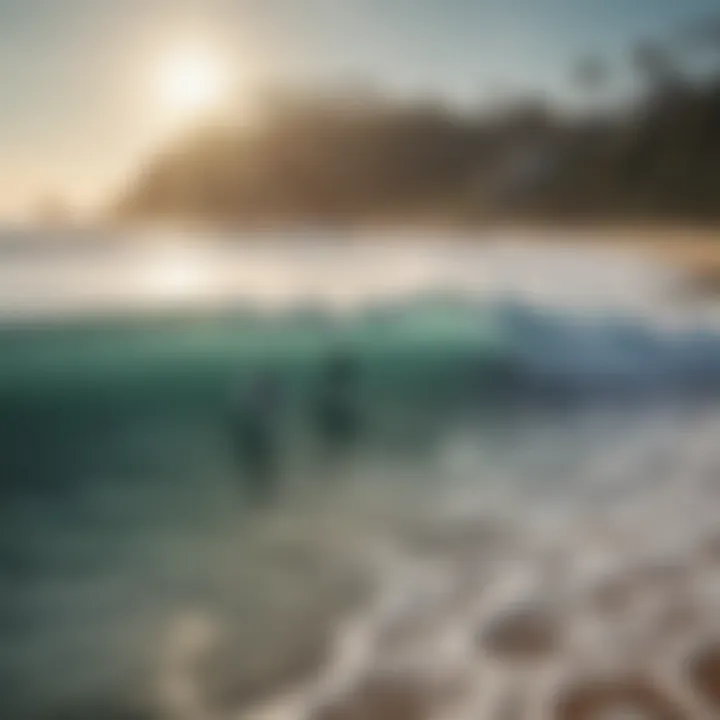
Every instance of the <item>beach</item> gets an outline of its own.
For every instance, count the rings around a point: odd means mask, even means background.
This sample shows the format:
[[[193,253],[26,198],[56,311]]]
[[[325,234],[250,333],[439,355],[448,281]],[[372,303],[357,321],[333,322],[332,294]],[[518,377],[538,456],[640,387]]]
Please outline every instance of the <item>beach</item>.
[[[611,717],[712,718],[720,705],[718,505],[720,501],[720,319],[713,296],[687,296],[685,269],[643,250],[506,231],[474,243],[462,237],[339,236],[310,232],[258,237],[87,237],[60,252],[42,242],[6,250],[0,286],[0,420],[4,441],[0,524],[0,714],[9,718],[339,719],[536,718],[579,720]],[[281,469],[273,503],[260,509],[249,503],[227,437],[227,404],[232,390],[269,365],[282,376],[286,410],[277,428]],[[359,364],[365,429],[357,447],[330,466],[318,452],[311,422],[314,380],[329,352],[350,347]]]

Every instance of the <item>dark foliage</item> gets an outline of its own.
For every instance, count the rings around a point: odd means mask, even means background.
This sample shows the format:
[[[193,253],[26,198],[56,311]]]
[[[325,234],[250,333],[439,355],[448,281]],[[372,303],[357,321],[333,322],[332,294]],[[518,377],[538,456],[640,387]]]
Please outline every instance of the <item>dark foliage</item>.
[[[395,220],[436,220],[467,222],[506,217],[609,219],[669,219],[705,221],[720,218],[720,81],[714,76],[690,83],[670,71],[667,58],[651,47],[636,48],[635,59],[646,72],[657,76],[636,107],[615,114],[562,119],[537,102],[518,103],[495,115],[461,114],[440,103],[403,102],[358,95],[275,99],[255,125],[208,127],[187,136],[163,154],[153,158],[118,206],[121,217],[172,218],[245,223],[352,223]],[[605,74],[599,64],[578,68],[583,82],[598,85]]]

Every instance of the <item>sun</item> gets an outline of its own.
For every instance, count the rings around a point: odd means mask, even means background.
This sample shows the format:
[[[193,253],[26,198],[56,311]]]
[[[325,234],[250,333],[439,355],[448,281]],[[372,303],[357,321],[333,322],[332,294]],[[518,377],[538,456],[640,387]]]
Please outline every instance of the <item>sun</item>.
[[[179,119],[183,119],[203,114],[217,108],[229,95],[229,76],[220,59],[207,50],[197,49],[182,49],[168,54],[162,61],[159,75],[158,90],[168,111]]]

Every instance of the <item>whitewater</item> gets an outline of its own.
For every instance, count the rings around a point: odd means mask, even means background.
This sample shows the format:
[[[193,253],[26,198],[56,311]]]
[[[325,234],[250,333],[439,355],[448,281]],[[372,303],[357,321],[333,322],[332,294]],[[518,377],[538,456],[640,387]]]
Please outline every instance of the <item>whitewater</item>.
[[[0,254],[0,688],[0,716],[11,720],[117,718],[329,720],[711,718],[720,710],[720,318],[715,301],[692,298],[680,271],[644,256],[605,248],[591,237],[526,237],[508,232],[490,237],[309,233],[254,236],[131,235],[7,236]],[[271,508],[249,505],[227,441],[226,413],[229,394],[266,365],[281,373],[287,389],[280,488]],[[308,419],[314,378],[329,352],[350,348],[362,369],[362,406],[368,429],[355,453],[330,467],[317,452]]]

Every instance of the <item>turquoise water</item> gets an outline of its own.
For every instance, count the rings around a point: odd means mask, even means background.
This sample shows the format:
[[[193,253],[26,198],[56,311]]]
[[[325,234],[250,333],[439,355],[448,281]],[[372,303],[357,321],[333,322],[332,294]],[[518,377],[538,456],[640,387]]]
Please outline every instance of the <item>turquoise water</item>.
[[[164,428],[189,427],[203,436],[221,435],[234,390],[249,383],[262,368],[273,368],[282,380],[287,421],[303,424],[303,414],[311,413],[312,394],[327,358],[339,349],[350,351],[362,367],[362,402],[373,407],[374,423],[378,430],[397,413],[420,418],[467,400],[470,406],[473,392],[489,395],[509,369],[508,342],[489,314],[476,307],[435,308],[433,319],[417,309],[390,309],[344,321],[317,314],[268,317],[236,314],[163,317],[126,320],[73,322],[14,327],[0,331],[0,390],[3,433],[9,438],[10,472],[5,474],[5,487],[27,487],[35,482],[60,482],[71,456],[81,463],[101,455],[100,446],[109,442],[107,460],[112,459],[113,445],[128,432],[147,426],[148,434],[166,434]]]
[[[492,262],[489,251],[461,250],[454,287],[448,271],[429,271],[448,251],[395,249],[393,266],[384,250],[363,249],[378,267],[422,267],[421,282],[400,292],[366,291],[358,280],[351,306],[338,302],[338,295],[292,297],[279,307],[266,298],[223,298],[223,302],[148,303],[94,307],[92,295],[52,313],[49,308],[72,295],[74,285],[56,279],[77,271],[53,266],[45,250],[21,269],[31,279],[33,262],[50,263],[57,286],[42,291],[42,313],[30,313],[29,295],[6,297],[0,339],[0,436],[2,443],[0,530],[0,716],[4,718],[243,718],[255,704],[276,699],[298,684],[344,668],[338,648],[351,617],[382,635],[386,625],[410,619],[424,655],[442,664],[443,653],[433,645],[438,618],[477,618],[479,607],[436,604],[436,574],[451,570],[471,598],[485,566],[475,555],[493,551],[515,571],[520,556],[531,574],[542,566],[534,556],[554,538],[562,551],[584,547],[583,533],[601,505],[621,528],[628,507],[657,513],[641,524],[654,545],[653,527],[663,525],[657,478],[712,474],[717,392],[720,387],[720,335],[711,321],[701,325],[686,316],[671,325],[655,311],[665,302],[631,273],[627,282],[643,303],[614,279],[593,311],[551,274],[546,283],[563,303],[515,292],[511,282],[492,292],[473,292],[467,277],[518,265],[523,279],[529,266],[521,257]],[[276,428],[282,467],[274,502],[260,509],[247,500],[245,471],[235,463],[228,423],[236,393],[268,366],[282,378],[283,402]],[[357,400],[366,428],[354,452],[331,462],[322,454],[310,420],[323,363],[338,349],[352,353],[360,368]],[[93,247],[71,262],[112,278],[119,250]],[[280,253],[276,264],[298,285],[319,274]],[[395,655],[376,643],[365,662],[376,667]],[[144,267],[132,249],[120,286]],[[171,277],[173,293],[192,284],[185,266]],[[322,262],[334,283],[345,284],[335,256]],[[715,517],[715,498],[697,494],[706,516]],[[591,258],[583,288],[593,285],[598,266]],[[504,578],[504,565],[493,566],[492,583]],[[509,544],[497,538],[512,530],[520,539]],[[534,283],[544,271],[533,261],[530,276]],[[349,676],[360,677],[361,669],[350,663]],[[702,440],[697,457],[687,447]],[[680,507],[673,495],[666,508]]]

